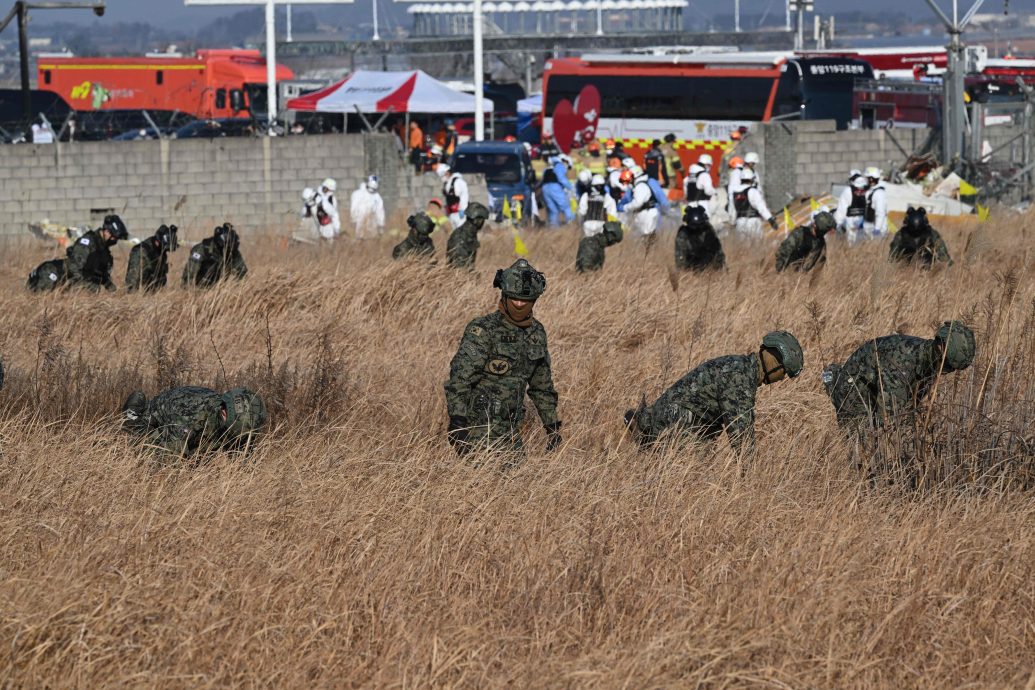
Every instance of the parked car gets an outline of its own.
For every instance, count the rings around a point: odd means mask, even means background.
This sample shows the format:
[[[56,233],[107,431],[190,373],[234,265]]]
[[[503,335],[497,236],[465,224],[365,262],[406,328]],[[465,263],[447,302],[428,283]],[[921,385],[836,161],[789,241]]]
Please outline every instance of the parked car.
[[[518,142],[492,141],[462,143],[456,150],[451,163],[452,169],[463,174],[482,174],[485,178],[489,193],[488,206],[497,222],[503,220],[504,199],[512,211],[512,217],[517,218],[517,208],[521,207],[520,218],[523,223],[530,222],[532,203],[536,180],[530,157],[524,145]]]

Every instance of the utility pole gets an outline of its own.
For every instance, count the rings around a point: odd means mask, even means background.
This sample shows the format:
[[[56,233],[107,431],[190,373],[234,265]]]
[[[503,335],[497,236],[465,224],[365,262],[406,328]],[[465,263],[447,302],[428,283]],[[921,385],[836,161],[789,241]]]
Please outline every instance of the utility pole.
[[[741,33],[740,14],[740,0],[734,0],[734,33]]]
[[[792,27],[791,24],[791,7],[793,0],[785,0],[785,30],[790,31]]]
[[[286,42],[290,43],[293,41],[292,30],[292,7],[289,3],[286,7]]]
[[[794,50],[799,51],[804,49],[804,15],[806,11],[814,12],[814,4],[813,0],[788,0],[788,8],[795,11],[797,16],[797,22],[794,43]]]
[[[952,0],[952,19],[950,20],[934,0],[925,0],[944,24],[949,35],[949,43],[947,47],[948,64],[943,81],[943,114],[942,118],[943,136],[943,163],[952,163],[963,156],[963,142],[965,127],[964,81],[966,72],[965,48],[961,39],[963,30],[983,4],[984,0],[975,0],[974,4],[960,20],[959,15],[958,0]]]
[[[473,62],[475,98],[475,141],[483,141],[485,137],[485,127],[483,107],[484,81],[483,52],[483,23],[482,0],[473,0]]]
[[[378,28],[378,9],[377,0],[372,0],[373,8],[373,34],[372,41],[379,41],[380,39]]]
[[[0,32],[16,17],[18,22],[20,75],[23,115],[27,125],[33,118],[32,110],[29,65],[29,49],[27,32],[28,16],[28,9],[91,9],[97,17],[102,17],[105,12],[105,0],[90,2],[27,2],[23,0],[19,0],[5,18],[0,23]]]

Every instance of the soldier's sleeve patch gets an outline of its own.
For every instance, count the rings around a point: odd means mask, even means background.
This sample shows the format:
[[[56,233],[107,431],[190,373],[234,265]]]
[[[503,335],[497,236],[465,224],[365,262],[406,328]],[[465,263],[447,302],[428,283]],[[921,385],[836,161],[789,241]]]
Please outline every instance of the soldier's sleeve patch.
[[[470,333],[475,336],[481,336],[484,332],[482,328],[478,326],[472,326],[470,329]]]
[[[90,239],[87,237],[84,237],[80,238],[79,242],[85,246],[91,245],[90,244]]]
[[[490,373],[497,375],[505,375],[510,371],[511,367],[510,362],[504,359],[493,359],[488,362],[485,369]]]
[[[201,254],[197,252],[193,252],[190,257],[195,260],[201,260]]]

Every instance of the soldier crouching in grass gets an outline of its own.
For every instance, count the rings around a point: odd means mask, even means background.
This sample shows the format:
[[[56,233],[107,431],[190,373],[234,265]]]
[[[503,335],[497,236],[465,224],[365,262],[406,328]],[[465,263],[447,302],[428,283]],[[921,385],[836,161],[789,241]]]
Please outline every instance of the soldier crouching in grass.
[[[235,388],[222,394],[208,388],[185,386],[163,391],[150,400],[140,391],[132,393],[123,405],[123,428],[147,444],[161,449],[171,455],[188,456],[193,454],[246,448],[267,421],[267,410],[261,398],[247,388]]]
[[[557,415],[557,395],[553,382],[545,329],[532,315],[533,305],[546,289],[546,278],[522,258],[505,270],[498,270],[492,285],[503,293],[496,311],[473,320],[466,327],[457,352],[451,362],[449,379],[444,386],[449,417],[448,440],[460,456],[479,450],[509,453],[506,465],[514,465],[524,450],[520,427],[524,413],[524,398],[526,393],[535,406],[548,436],[547,451],[555,449],[561,443],[560,426]]]
[[[773,331],[763,338],[758,352],[745,355],[728,355],[707,361],[688,373],[663,393],[653,405],[642,404],[639,408],[625,412],[625,423],[642,448],[654,445],[665,430],[674,429],[683,438],[700,441],[714,440],[725,430],[734,451],[743,451],[749,459],[753,456],[755,448],[754,422],[756,393],[759,386],[772,384],[786,377],[796,378],[803,369],[804,361],[801,346],[793,335],[785,331]]]

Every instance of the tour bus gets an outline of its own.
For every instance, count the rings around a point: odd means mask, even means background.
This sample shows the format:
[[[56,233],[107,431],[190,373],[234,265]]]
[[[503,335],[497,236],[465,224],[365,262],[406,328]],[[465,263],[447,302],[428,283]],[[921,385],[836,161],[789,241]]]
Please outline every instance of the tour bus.
[[[38,62],[38,84],[40,89],[57,93],[77,111],[138,110],[176,111],[200,118],[248,117],[253,113],[260,115],[266,113],[266,59],[256,50],[199,50],[196,56],[187,57],[176,54],[155,54],[144,57],[101,57],[41,56]],[[276,65],[276,80],[290,80],[294,74],[286,66]]]
[[[873,78],[872,68],[864,61],[834,57],[801,58],[787,52],[741,53],[723,52],[711,54],[591,54],[576,58],[557,58],[546,62],[543,80],[543,131],[554,136],[563,150],[572,144],[561,140],[573,135],[584,142],[593,137],[602,142],[612,138],[639,161],[654,140],[675,134],[675,146],[685,170],[702,153],[711,153],[716,162],[712,175],[718,177],[718,161],[731,144],[731,133],[748,130],[757,123],[785,119],[835,119],[839,128],[846,128],[851,120],[854,80]]]

